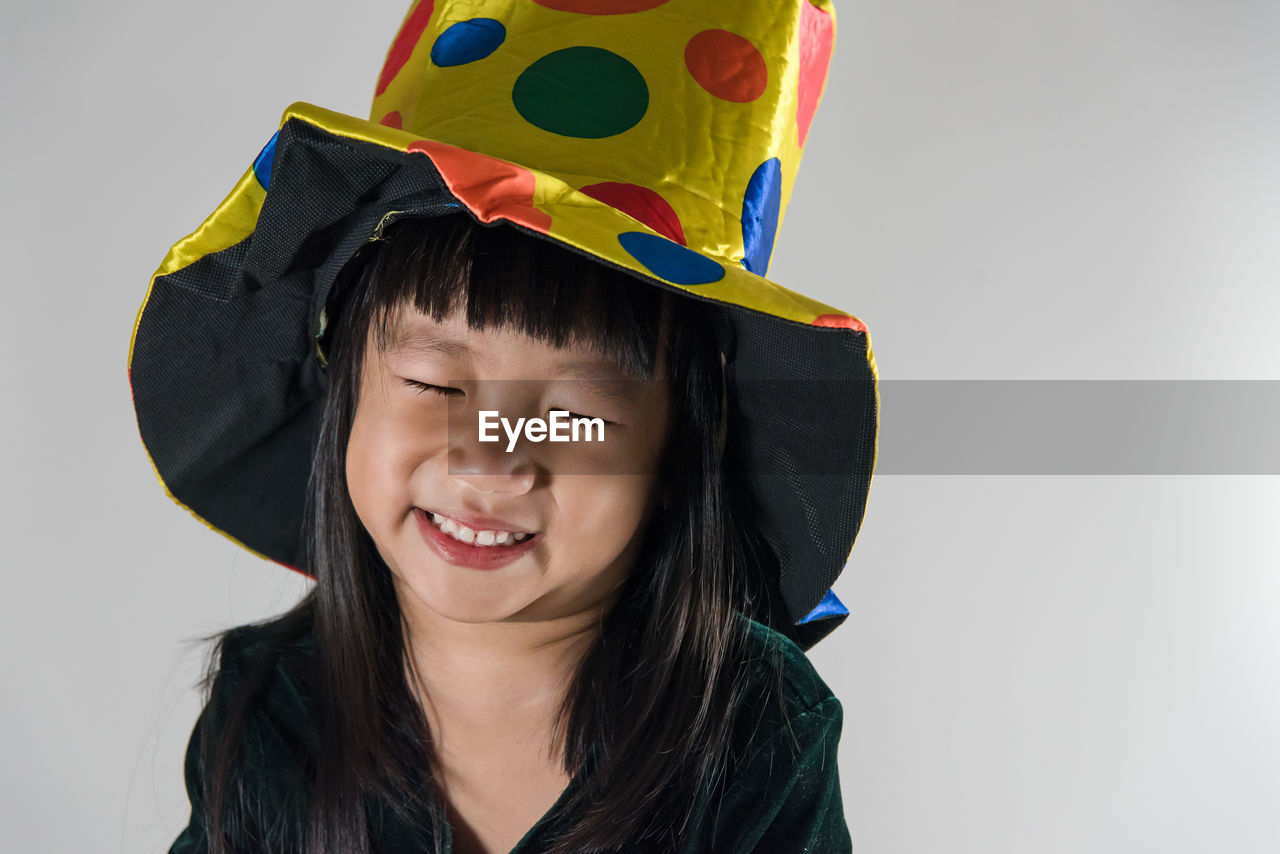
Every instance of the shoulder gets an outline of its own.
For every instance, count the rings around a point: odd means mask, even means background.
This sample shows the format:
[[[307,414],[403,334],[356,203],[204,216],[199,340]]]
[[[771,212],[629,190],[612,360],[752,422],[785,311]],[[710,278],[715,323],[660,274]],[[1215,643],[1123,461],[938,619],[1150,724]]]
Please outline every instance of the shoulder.
[[[225,689],[236,687],[252,687],[252,683],[267,682],[277,679],[299,684],[311,681],[315,660],[314,636],[310,626],[287,615],[267,622],[241,625],[228,630],[221,640],[216,671],[218,678],[223,680]]]
[[[191,821],[171,848],[171,852],[198,852],[208,850],[208,828],[221,824],[230,829],[233,850],[294,850],[281,842],[288,833],[299,839],[309,791],[308,758],[314,754],[317,740],[310,710],[306,656],[307,642],[292,632],[289,614],[271,623],[239,626],[220,635],[207,685],[207,700],[189,738],[183,772],[191,806]],[[220,791],[224,819],[211,819],[212,794]]]
[[[737,711],[733,753],[738,762],[749,762],[753,757],[769,764],[785,760],[780,756],[768,757],[785,749],[793,757],[804,754],[839,737],[842,720],[842,707],[838,699],[797,644],[779,632],[744,615],[747,656],[743,673],[743,687]]]
[[[250,764],[302,759],[313,749],[317,730],[313,699],[315,655],[312,634],[280,619],[265,623],[238,626],[226,632],[220,643],[218,661],[208,698],[207,711],[210,726],[220,731],[228,726],[241,732],[244,761]]]
[[[836,761],[842,722],[842,705],[797,644],[769,626],[747,619],[748,660],[746,688],[737,717],[734,756],[716,793],[705,794],[697,824],[684,851],[768,852],[784,854],[818,851],[845,854],[851,849],[843,815]]]
[[[789,712],[802,713],[835,699],[833,692],[821,677],[803,650],[793,641],[781,633],[745,615],[739,615],[746,625],[748,657],[751,664],[749,671],[753,687],[760,688],[760,681],[772,681],[775,688],[781,691]]]

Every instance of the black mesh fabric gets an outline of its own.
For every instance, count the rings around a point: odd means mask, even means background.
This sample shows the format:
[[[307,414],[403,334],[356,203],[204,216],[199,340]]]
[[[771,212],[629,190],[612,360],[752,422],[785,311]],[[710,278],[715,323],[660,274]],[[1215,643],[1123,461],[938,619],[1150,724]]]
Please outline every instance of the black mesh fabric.
[[[138,326],[130,372],[140,434],[160,475],[173,497],[213,526],[261,554],[304,572],[301,533],[303,505],[325,387],[324,372],[315,357],[312,337],[324,299],[338,273],[388,210],[411,209],[424,214],[457,208],[428,159],[339,139],[296,119],[286,123],[278,137],[270,187],[252,237],[155,281]]]
[[[730,310],[736,324],[738,340],[728,374],[732,410],[726,455],[730,465],[743,466],[757,510],[756,522],[778,558],[781,594],[793,624],[813,611],[844,568],[863,517],[875,455],[878,414],[874,379],[866,355],[866,336],[842,329],[813,327],[738,308]],[[807,649],[845,620],[843,615],[823,618],[804,625],[778,628]]]
[[[129,372],[141,437],[171,496],[209,524],[269,558],[304,572],[301,531],[306,488],[326,385],[313,337],[321,310],[340,271],[390,210],[425,217],[458,208],[428,158],[332,135],[296,118],[280,129],[267,195],[252,237],[155,281],[141,316]],[[815,607],[843,569],[862,518],[874,460],[878,409],[863,333],[791,322],[745,308],[722,306],[732,409],[726,454],[728,464],[742,469],[756,507],[756,521],[781,564],[776,587],[792,625],[773,626],[807,649],[842,623],[843,614],[794,625]]]

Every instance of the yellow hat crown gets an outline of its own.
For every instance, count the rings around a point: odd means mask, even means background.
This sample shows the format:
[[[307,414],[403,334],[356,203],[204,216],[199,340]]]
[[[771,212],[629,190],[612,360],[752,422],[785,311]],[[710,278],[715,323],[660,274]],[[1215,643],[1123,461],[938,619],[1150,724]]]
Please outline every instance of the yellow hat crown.
[[[797,171],[805,139],[824,86],[835,35],[835,17],[829,0],[747,0],[731,3],[685,0],[418,0],[407,14],[389,50],[376,87],[370,120],[431,140],[420,148],[438,161],[450,147],[484,154],[539,173],[506,178],[507,195],[525,193],[525,223],[544,233],[551,226],[548,211],[572,202],[575,191],[620,210],[673,242],[764,276]],[[625,249],[652,270],[662,266],[664,248],[638,234]],[[494,177],[478,176],[477,194],[492,196]]]

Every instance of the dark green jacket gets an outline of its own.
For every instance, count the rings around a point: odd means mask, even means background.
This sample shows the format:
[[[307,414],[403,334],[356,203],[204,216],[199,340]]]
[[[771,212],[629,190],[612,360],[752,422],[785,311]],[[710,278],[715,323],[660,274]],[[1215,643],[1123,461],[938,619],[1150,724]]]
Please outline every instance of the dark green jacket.
[[[678,854],[849,854],[852,845],[844,817],[836,759],[843,709],[797,645],[753,619],[750,624],[754,660],[764,661],[770,648],[782,650],[786,703],[791,712],[789,726],[775,713],[753,709],[741,715],[733,743],[745,762],[717,799],[708,798],[696,808],[693,834]],[[245,733],[246,766],[241,772],[251,791],[286,812],[300,812],[285,805],[305,803],[304,753],[317,747],[319,738],[299,679],[285,664],[277,664]],[[252,630],[242,627],[228,637],[212,694],[191,735],[185,765],[185,778],[192,809],[191,822],[172,845],[169,854],[203,854],[207,849],[206,831],[201,817],[203,768],[199,751],[199,733],[236,688],[234,674],[243,670],[256,649]],[[430,839],[408,829],[385,804],[368,804],[373,850],[379,854],[425,854],[432,850]],[[546,835],[563,817],[556,812],[582,780],[576,775],[558,801],[522,838],[510,854],[536,854],[545,850]],[[763,666],[752,671],[760,681],[769,677]],[[452,828],[444,828],[451,852]]]

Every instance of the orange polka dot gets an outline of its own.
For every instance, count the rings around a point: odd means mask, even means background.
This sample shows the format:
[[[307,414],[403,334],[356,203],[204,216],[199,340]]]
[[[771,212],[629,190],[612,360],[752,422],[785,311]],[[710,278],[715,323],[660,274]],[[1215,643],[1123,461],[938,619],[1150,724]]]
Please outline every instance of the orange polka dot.
[[[397,111],[391,111],[380,119],[379,123],[386,126],[398,129],[402,129],[402,119],[401,114]]]
[[[768,77],[767,66],[758,49],[747,39],[735,33],[721,29],[709,29],[696,34],[687,43],[684,56],[687,68],[695,80],[709,93],[724,100],[734,102],[750,102],[759,97],[766,89]]]
[[[381,95],[409,58],[426,27],[433,11],[434,0],[419,0],[403,24],[391,46],[379,77],[374,96]]]
[[[863,333],[867,332],[866,326],[857,318],[841,314],[825,314],[819,316],[812,321],[812,325],[825,327],[846,328]]]
[[[502,160],[430,140],[419,140],[410,144],[406,151],[427,154],[440,173],[451,193],[462,202],[484,223],[501,218],[544,234],[550,230],[551,216],[533,205],[533,198],[536,180],[533,172]]]
[[[823,89],[833,48],[834,30],[831,16],[808,0],[801,0],[800,43],[800,62],[798,83],[797,120],[798,142],[803,147]]]

